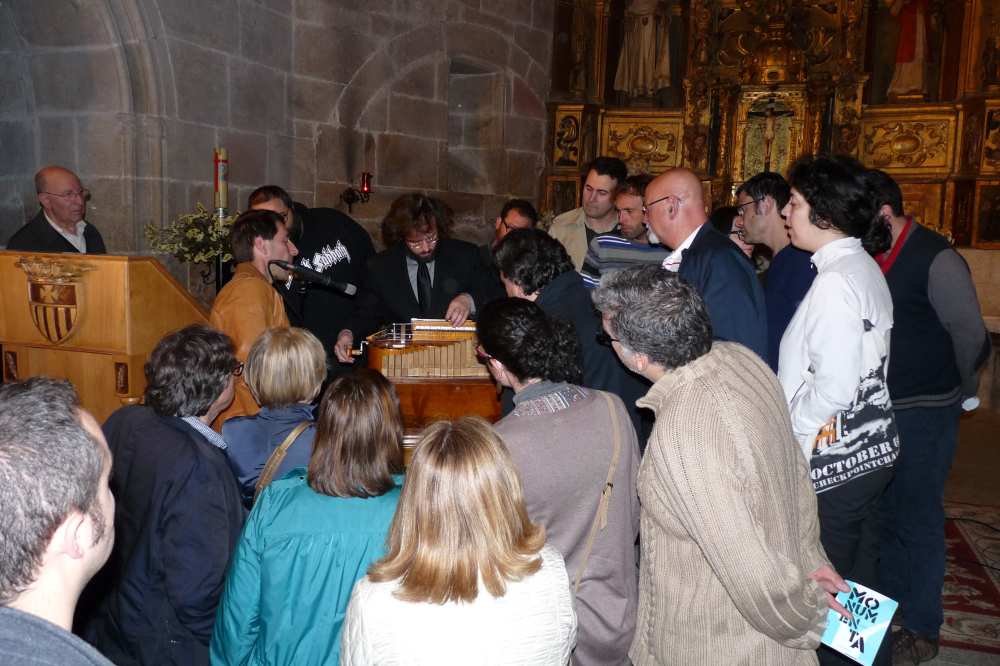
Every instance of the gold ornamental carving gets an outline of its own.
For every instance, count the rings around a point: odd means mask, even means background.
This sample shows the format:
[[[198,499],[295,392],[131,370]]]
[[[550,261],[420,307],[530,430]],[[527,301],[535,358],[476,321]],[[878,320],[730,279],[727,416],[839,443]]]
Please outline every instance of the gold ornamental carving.
[[[871,125],[865,135],[864,149],[867,162],[872,166],[879,168],[900,167],[911,168],[945,166],[947,162],[949,123],[943,120],[939,121],[917,122],[891,121]]]
[[[81,261],[72,259],[49,259],[32,255],[20,257],[17,264],[28,276],[28,301],[33,320],[40,334],[53,344],[59,344],[67,340],[76,332],[84,307],[84,292],[81,278],[96,267]]]
[[[610,156],[618,157],[628,164],[640,169],[651,165],[662,166],[675,159],[677,140],[675,133],[659,131],[649,126],[630,127],[627,131],[621,132],[614,130],[610,131],[607,151]]]
[[[683,132],[683,112],[656,113],[622,110],[606,112],[602,123],[601,154],[617,157],[627,164],[630,172],[657,173],[680,164]]]

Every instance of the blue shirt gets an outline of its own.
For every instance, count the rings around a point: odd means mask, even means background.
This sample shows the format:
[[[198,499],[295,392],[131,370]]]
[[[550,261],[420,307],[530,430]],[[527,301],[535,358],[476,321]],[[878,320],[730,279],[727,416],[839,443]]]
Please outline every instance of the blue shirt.
[[[780,342],[785,331],[795,312],[807,293],[817,273],[811,261],[811,254],[789,244],[774,256],[769,267],[764,292],[768,340],[768,363],[777,374]]]
[[[228,445],[227,452],[231,466],[239,482],[244,505],[251,508],[257,480],[271,455],[301,422],[314,421],[314,405],[296,404],[284,409],[276,409],[265,407],[256,415],[230,418],[223,424],[223,437]],[[273,480],[278,480],[292,468],[309,466],[316,426],[310,426],[288,447],[285,457],[273,476]]]

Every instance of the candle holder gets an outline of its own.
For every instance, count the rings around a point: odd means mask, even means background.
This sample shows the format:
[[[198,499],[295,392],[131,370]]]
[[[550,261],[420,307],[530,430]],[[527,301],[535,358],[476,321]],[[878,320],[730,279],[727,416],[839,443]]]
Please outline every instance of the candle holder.
[[[361,179],[361,190],[354,188],[352,180],[349,186],[340,196],[340,201],[344,203],[348,206],[348,212],[352,213],[354,204],[368,202],[371,189],[370,183],[371,179],[371,174],[367,172],[363,172]]]

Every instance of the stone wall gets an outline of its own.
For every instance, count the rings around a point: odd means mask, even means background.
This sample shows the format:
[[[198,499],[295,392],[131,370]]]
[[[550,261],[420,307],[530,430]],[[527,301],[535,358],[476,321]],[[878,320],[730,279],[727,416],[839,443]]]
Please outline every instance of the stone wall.
[[[163,225],[200,202],[211,208],[213,147],[227,147],[230,161],[230,210],[244,208],[249,191],[265,182],[282,185],[307,205],[337,206],[340,193],[365,170],[373,174],[372,201],[354,208],[354,216],[372,230],[397,194],[414,189],[441,194],[459,215],[458,234],[473,239],[485,237],[502,203],[512,195],[536,199],[543,161],[554,13],[553,0],[181,0],[0,0],[0,217],[0,245],[38,209],[30,177],[42,166],[58,163],[75,171],[94,194],[87,218],[102,230],[111,252],[146,252],[143,224]]]

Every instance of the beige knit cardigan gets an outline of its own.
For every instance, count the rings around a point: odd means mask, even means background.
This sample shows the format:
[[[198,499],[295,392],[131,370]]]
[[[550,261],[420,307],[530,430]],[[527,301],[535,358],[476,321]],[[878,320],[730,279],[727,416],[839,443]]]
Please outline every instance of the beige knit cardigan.
[[[638,620],[630,655],[636,666],[666,665],[745,664],[776,666],[818,663],[814,651],[825,627],[828,601],[820,585],[806,576],[828,562],[820,543],[816,501],[806,462],[793,435],[784,394],[774,374],[754,353],[735,343],[715,342],[710,353],[662,377],[637,404],[655,410],[656,424],[639,471],[638,488],[641,505],[641,554]]]

